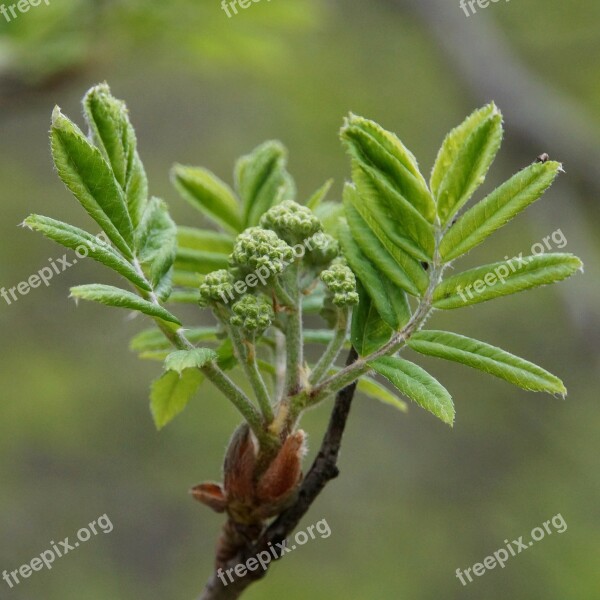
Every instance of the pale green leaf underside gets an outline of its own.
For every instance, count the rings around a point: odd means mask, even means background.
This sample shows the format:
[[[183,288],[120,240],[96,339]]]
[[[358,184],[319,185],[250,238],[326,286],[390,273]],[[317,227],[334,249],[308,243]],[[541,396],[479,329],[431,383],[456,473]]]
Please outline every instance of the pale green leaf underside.
[[[383,357],[368,363],[374,370],[387,379],[403,394],[439,418],[444,422],[452,426],[454,421],[455,412],[453,402],[449,393],[439,382],[423,369],[413,363],[397,357]]]
[[[168,355],[165,361],[165,370],[170,371],[175,371],[181,374],[185,369],[200,368],[209,362],[217,359],[217,354],[214,350],[206,348],[196,348],[188,350],[178,350],[173,352]]]
[[[358,381],[357,390],[362,393],[385,404],[387,404],[394,407],[402,412],[408,412],[408,407],[407,403],[400,399],[384,386],[372,378],[367,377],[363,377]]]
[[[195,250],[187,248],[178,248],[176,256],[175,265],[176,269],[180,271],[188,271],[193,273],[206,274],[219,269],[226,269],[229,265],[229,254],[216,252]]]
[[[365,356],[376,350],[389,341],[393,333],[393,329],[383,320],[370,297],[358,279],[357,284],[357,289],[360,299],[358,306],[354,308],[352,317],[351,336],[352,344],[360,356]]]
[[[188,249],[200,251],[207,251],[229,255],[233,249],[234,239],[232,236],[216,231],[183,226],[177,227],[177,235],[178,247]]]
[[[198,389],[204,378],[203,374],[198,369],[187,369],[181,375],[174,371],[169,371],[153,382],[151,390],[151,410],[156,427],[160,430],[185,409],[191,398]]]
[[[242,227],[240,206],[232,190],[214,174],[204,168],[179,165],[175,165],[172,171],[172,180],[175,187],[188,202],[206,216],[235,232],[240,231]]]
[[[173,315],[165,309],[141,298],[134,293],[111,286],[100,284],[92,284],[73,287],[70,291],[73,298],[94,301],[109,306],[129,309],[141,312],[149,316],[159,318],[168,322],[180,325],[180,321]]]
[[[532,363],[486,343],[450,332],[428,330],[415,333],[408,342],[409,347],[420,353],[460,363],[480,370],[505,380],[528,391],[538,391],[566,395],[566,390],[561,380],[542,368]]]
[[[445,280],[436,288],[433,298],[433,307],[443,309],[453,309],[482,302],[539,286],[553,283],[568,278],[583,267],[581,261],[571,254],[556,253],[551,254],[523,257],[499,262],[475,268],[453,276]]]

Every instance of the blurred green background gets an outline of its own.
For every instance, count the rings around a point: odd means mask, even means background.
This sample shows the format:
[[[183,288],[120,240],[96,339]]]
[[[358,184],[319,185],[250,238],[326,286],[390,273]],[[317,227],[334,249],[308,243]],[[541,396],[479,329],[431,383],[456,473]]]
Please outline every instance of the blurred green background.
[[[154,195],[167,200],[178,223],[199,225],[199,217],[177,197],[167,178],[173,162],[205,165],[230,182],[233,160],[267,138],[280,138],[290,149],[290,166],[304,198],[331,176],[337,198],[350,169],[336,134],[348,110],[373,118],[400,135],[428,173],[444,134],[474,108],[494,98],[505,114],[506,140],[481,194],[545,152],[565,163],[566,173],[541,201],[461,263],[460,267],[529,252],[531,245],[559,228],[568,241],[565,250],[582,256],[587,272],[565,283],[455,312],[437,313],[427,326],[466,333],[535,361],[563,378],[570,392],[566,401],[529,393],[460,366],[420,359],[454,394],[458,418],[453,431],[413,405],[407,416],[361,397],[355,402],[340,461],[342,476],[328,487],[303,522],[303,527],[327,518],[333,534],[290,554],[244,596],[249,599],[382,599],[591,600],[600,597],[600,509],[598,380],[600,343],[598,243],[600,179],[600,4],[595,0],[519,0],[495,3],[467,18],[455,0],[336,0],[263,0],[229,20],[216,0],[52,0],[9,22],[0,17],[0,286],[12,287],[64,253],[61,248],[16,225],[33,211],[83,226],[90,224],[53,172],[46,136],[54,103],[80,122],[80,98],[91,84],[107,79],[116,95],[128,102]],[[11,571],[106,512],[115,531],[97,537],[12,590],[0,579],[0,598],[29,600],[188,599],[196,597],[211,569],[214,544],[222,519],[190,499],[186,491],[199,481],[219,477],[222,453],[239,417],[207,383],[184,414],[158,435],[148,412],[148,383],[161,371],[158,364],[141,362],[127,349],[128,339],[145,325],[124,313],[89,304],[77,306],[67,298],[69,285],[110,280],[110,275],[93,261],[84,261],[10,305],[0,299],[0,570]],[[551,536],[464,588],[455,577],[456,567],[466,568],[560,512],[567,523],[567,532]],[[329,404],[310,413],[304,422],[315,451],[328,418]],[[187,324],[203,323],[204,315],[184,309]]]

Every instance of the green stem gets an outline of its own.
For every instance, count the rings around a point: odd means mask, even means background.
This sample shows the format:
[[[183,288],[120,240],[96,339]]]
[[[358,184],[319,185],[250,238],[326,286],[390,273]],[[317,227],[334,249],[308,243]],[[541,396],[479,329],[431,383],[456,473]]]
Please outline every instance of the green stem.
[[[247,377],[250,382],[267,426],[273,421],[274,416],[268,391],[266,385],[258,367],[256,356],[256,348],[253,340],[242,340],[239,331],[233,327],[228,327],[238,359]]]
[[[243,416],[260,442],[261,446],[271,446],[273,442],[263,426],[262,418],[260,413],[249,400],[242,390],[230,380],[220,368],[213,361],[202,367],[201,370],[207,377],[234,405]]]
[[[312,372],[309,381],[313,385],[319,382],[324,375],[328,372],[335,362],[347,338],[350,319],[350,311],[348,307],[344,307],[337,310],[337,321],[334,336]]]
[[[232,403],[246,420],[262,446],[268,447],[273,445],[273,440],[263,426],[261,415],[246,395],[218,366],[214,361],[203,366],[200,370]],[[183,328],[175,330],[159,318],[154,319],[157,326],[174,347],[180,350],[189,350],[195,347],[185,336]],[[146,292],[142,290],[138,290],[142,297],[160,307],[162,305],[154,292]],[[138,261],[134,259],[132,263],[134,267],[141,276],[146,278]]]
[[[288,311],[286,326],[286,384],[285,393],[287,397],[295,395],[301,387],[301,375],[304,361],[303,354],[302,313],[301,297],[299,291],[299,268],[297,263],[289,268],[288,274],[293,290],[290,296],[291,304],[288,304]]]
[[[439,244],[443,233],[438,219],[436,223],[436,245],[432,264],[430,270],[429,285],[418,306],[408,323],[384,345],[376,351],[365,357],[361,357],[352,364],[342,369],[313,388],[306,403],[306,407],[314,405],[331,395],[337,392],[372,370],[368,363],[384,356],[393,355],[405,346],[411,336],[421,328],[431,313],[434,292],[442,277],[443,272],[447,265],[443,264],[439,252]]]

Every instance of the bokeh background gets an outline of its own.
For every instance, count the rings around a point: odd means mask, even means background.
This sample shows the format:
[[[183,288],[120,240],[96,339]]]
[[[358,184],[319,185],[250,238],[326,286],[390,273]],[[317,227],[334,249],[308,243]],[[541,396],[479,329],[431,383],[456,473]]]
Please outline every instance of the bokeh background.
[[[216,0],[52,0],[9,22],[0,17],[0,286],[12,287],[64,253],[61,248],[17,225],[32,211],[87,227],[86,217],[52,171],[47,135],[53,104],[80,122],[80,98],[90,85],[107,79],[116,95],[127,100],[154,195],[165,198],[179,224],[201,225],[198,215],[177,197],[167,178],[173,162],[205,165],[229,181],[234,159],[268,138],[280,138],[290,149],[290,167],[305,198],[331,176],[337,198],[350,169],[336,134],[348,110],[373,118],[400,135],[428,173],[444,134],[474,108],[494,98],[505,114],[506,141],[479,196],[544,152],[564,162],[566,173],[541,201],[459,264],[464,267],[520,253],[559,228],[569,242],[565,249],[584,258],[586,273],[564,283],[455,312],[437,314],[427,325],[465,333],[513,351],[562,376],[569,390],[567,401],[529,393],[461,366],[418,359],[450,388],[458,409],[453,431],[414,405],[406,415],[362,397],[355,402],[340,461],[342,476],[325,490],[302,525],[327,519],[333,535],[310,543],[275,565],[267,579],[247,592],[247,599],[364,599],[591,600],[600,597],[599,336],[600,60],[600,4],[595,0],[519,0],[499,2],[467,18],[455,0],[262,0],[229,20]],[[125,313],[90,304],[77,306],[67,298],[69,285],[112,280],[102,266],[84,261],[10,305],[0,299],[0,570],[11,571],[106,512],[115,531],[97,537],[12,590],[0,579],[0,598],[24,600],[189,599],[197,596],[209,571],[221,519],[188,497],[189,486],[218,476],[223,450],[239,417],[206,383],[187,410],[159,435],[148,411],[148,383],[161,371],[158,364],[140,362],[127,348],[130,337],[145,326]],[[454,570],[471,566],[510,540],[525,535],[559,512],[568,524],[567,532],[551,536],[464,588]],[[331,406],[323,406],[308,415],[304,424],[317,448]],[[188,323],[204,323],[201,313],[183,310]]]

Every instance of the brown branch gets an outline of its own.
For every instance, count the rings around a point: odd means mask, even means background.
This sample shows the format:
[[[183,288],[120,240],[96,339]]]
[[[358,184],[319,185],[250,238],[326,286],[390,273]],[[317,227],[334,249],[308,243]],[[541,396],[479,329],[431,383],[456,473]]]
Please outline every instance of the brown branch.
[[[270,547],[276,547],[286,539],[309,509],[329,481],[337,477],[339,473],[337,461],[343,435],[349,414],[356,387],[356,381],[339,392],[336,397],[331,417],[318,454],[303,481],[296,500],[293,505],[286,509],[263,533],[256,542],[246,545],[227,564],[224,569],[230,569],[254,557],[261,551],[269,551]],[[244,590],[254,582],[263,578],[267,572],[259,567],[256,571],[248,571],[244,577],[234,577],[234,581],[225,586],[215,571],[208,582],[199,600],[234,600],[240,597]],[[352,347],[347,358],[346,365],[353,363],[359,356]]]

